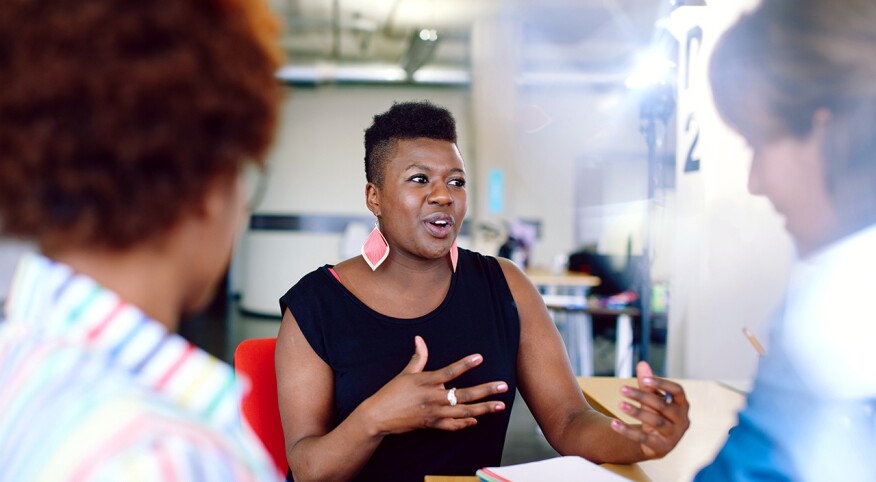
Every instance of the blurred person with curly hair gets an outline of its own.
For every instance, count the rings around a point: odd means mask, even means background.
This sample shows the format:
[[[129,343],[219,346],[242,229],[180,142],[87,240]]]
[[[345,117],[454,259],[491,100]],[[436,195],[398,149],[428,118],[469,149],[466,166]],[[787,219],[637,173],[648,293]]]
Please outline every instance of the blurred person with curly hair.
[[[203,309],[225,272],[236,233],[246,214],[245,169],[261,169],[276,124],[280,87],[273,77],[280,60],[273,43],[278,28],[264,4],[239,0],[151,0],[143,3],[120,0],[0,0],[0,211],[0,229],[4,235],[33,241],[41,253],[25,257],[17,270],[0,325],[0,480],[273,480],[278,472],[239,414],[241,387],[230,368],[174,334],[181,316]]]
[[[830,481],[876,481],[876,349],[876,321],[872,302],[872,278],[876,268],[876,78],[876,4],[871,0],[763,0],[756,9],[743,15],[719,40],[710,62],[710,77],[718,110],[726,122],[746,139],[753,153],[748,183],[750,193],[765,196],[783,219],[800,257],[794,268],[784,305],[771,326],[769,349],[761,361],[747,405],[717,458],[697,476],[697,481]]]

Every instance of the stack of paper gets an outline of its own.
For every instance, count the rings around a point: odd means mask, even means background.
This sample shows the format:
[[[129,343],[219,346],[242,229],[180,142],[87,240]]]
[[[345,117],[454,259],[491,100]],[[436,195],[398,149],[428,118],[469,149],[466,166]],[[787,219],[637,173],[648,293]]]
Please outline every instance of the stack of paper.
[[[575,456],[565,456],[534,462],[516,465],[500,467],[488,467],[477,471],[476,475],[483,482],[540,482],[556,480],[568,481],[605,482],[629,482],[624,478],[611,472],[583,458]]]

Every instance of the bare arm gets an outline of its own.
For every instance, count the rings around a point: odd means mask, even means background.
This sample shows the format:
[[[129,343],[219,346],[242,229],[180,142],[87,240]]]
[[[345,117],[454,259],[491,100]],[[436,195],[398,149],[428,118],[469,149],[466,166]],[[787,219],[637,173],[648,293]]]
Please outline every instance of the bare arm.
[[[304,337],[292,314],[286,310],[277,340],[276,363],[280,412],[286,443],[287,459],[296,481],[325,480],[339,481],[351,479],[358,474],[387,434],[406,432],[422,428],[434,428],[446,430],[459,430],[475,424],[477,416],[505,409],[503,402],[468,403],[508,390],[505,382],[493,382],[455,391],[459,405],[450,407],[444,384],[483,362],[481,355],[471,355],[441,369],[431,372],[422,372],[429,356],[426,345],[420,336],[415,339],[414,355],[401,373],[361,404],[339,426],[333,427],[334,386],[332,369],[317,355]]]
[[[647,405],[644,410],[630,405],[630,415],[646,423],[642,426],[629,426],[599,413],[587,403],[571,370],[563,342],[538,292],[526,276],[510,261],[499,259],[518,309],[520,320],[520,343],[518,357],[518,388],[552,447],[563,455],[579,455],[597,463],[630,463],[663,455],[677,443],[687,426],[687,403],[680,388],[675,400],[675,407],[667,407],[654,387],[643,390],[632,388],[627,396]],[[664,417],[663,411],[673,409],[673,420]],[[648,404],[656,405],[659,410],[650,411]],[[664,380],[648,377],[656,383]]]
[[[287,459],[296,480],[344,480],[352,478],[363,466],[381,441],[382,437],[369,428],[366,420],[354,413],[332,431],[334,396],[332,371],[313,350],[305,338],[291,313],[287,309],[279,331],[276,350],[276,365],[280,413],[286,444]]]

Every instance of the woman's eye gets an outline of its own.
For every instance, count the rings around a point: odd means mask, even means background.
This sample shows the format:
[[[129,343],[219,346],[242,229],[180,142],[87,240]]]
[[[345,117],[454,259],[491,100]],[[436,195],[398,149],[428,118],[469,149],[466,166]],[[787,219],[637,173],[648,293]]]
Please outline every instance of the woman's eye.
[[[428,178],[424,175],[419,174],[413,176],[409,178],[409,182],[410,181],[417,183],[428,183]]]
[[[465,179],[453,179],[449,181],[450,185],[458,187],[463,187],[467,184]]]

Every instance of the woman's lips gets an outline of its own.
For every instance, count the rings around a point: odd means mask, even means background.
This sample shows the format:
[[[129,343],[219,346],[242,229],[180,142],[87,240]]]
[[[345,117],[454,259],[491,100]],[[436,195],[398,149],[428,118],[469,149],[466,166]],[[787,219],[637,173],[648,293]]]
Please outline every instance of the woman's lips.
[[[428,232],[433,236],[440,238],[444,238],[448,236],[452,233],[454,222],[451,216],[444,214],[435,214],[430,216],[429,216],[424,220],[424,224]]]
[[[449,223],[442,225],[429,222],[425,222],[424,224],[427,230],[432,235],[439,238],[445,238],[451,234],[453,225]]]

